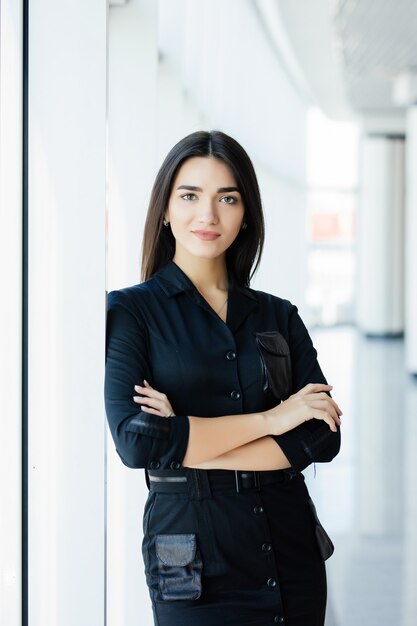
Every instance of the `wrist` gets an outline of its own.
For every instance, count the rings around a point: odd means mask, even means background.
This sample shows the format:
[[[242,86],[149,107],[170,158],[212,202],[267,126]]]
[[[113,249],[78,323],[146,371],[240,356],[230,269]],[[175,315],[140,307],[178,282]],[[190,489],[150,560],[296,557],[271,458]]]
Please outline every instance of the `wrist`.
[[[276,434],[274,432],[274,421],[270,410],[266,410],[260,413],[263,423],[263,425],[264,435]]]

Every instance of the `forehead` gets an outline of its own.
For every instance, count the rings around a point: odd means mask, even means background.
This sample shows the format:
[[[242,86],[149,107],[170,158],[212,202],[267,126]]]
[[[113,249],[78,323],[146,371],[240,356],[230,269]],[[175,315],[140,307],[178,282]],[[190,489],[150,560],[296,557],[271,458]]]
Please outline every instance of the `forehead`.
[[[189,157],[181,166],[174,181],[176,186],[182,184],[198,185],[204,188],[217,185],[218,183],[224,185],[236,185],[236,181],[230,167],[220,159],[213,157]]]

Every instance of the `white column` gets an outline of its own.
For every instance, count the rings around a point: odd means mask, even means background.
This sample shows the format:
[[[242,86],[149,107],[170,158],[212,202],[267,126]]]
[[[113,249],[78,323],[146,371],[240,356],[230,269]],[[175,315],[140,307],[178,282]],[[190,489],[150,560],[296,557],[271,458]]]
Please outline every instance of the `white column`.
[[[417,436],[417,422],[415,418],[417,403],[417,388],[413,385],[408,385],[405,395],[405,410],[402,430],[403,434],[404,450],[403,480],[398,483],[399,487],[404,495],[404,506],[402,511],[404,536],[403,543],[403,559],[401,577],[403,584],[402,622],[403,626],[414,626],[417,618],[417,597],[416,593],[417,583],[417,492],[414,479],[417,471],[417,458],[415,452],[415,443]]]
[[[109,16],[109,72],[108,115],[109,140],[108,197],[108,264],[107,291],[141,282],[140,270],[142,237],[150,191],[157,168],[158,109],[161,105],[158,101],[158,3],[147,0],[131,0],[122,6],[111,6]],[[114,443],[108,429],[107,513],[107,626],[149,626],[153,623],[151,602],[146,584],[141,550],[143,509],[148,492],[143,469],[130,469],[123,465],[114,448]],[[177,131],[176,116],[182,112],[171,98],[162,103],[172,109],[170,118],[171,131]]]
[[[358,263],[357,320],[358,326],[366,335],[395,335],[403,333],[404,262],[403,257],[404,241],[404,139],[401,135],[367,134],[362,138],[361,167],[361,190],[358,225]]]
[[[417,374],[417,253],[417,104],[408,108],[406,119],[407,145],[406,156],[406,181],[407,189],[406,212],[405,277],[405,321],[406,325],[405,342],[405,351],[406,369],[411,373]]]
[[[103,626],[105,618],[105,440],[106,427],[103,395],[105,331],[105,218],[106,196],[106,77],[107,3],[100,0],[61,2],[38,0],[30,3],[29,26],[29,398],[29,620],[30,626]]]
[[[1,0],[0,5],[0,283],[1,287],[0,326],[0,623],[9,626],[21,626],[21,597],[22,575],[21,535],[22,427],[22,341],[21,337],[22,323],[22,121],[23,19],[22,2],[18,0]]]

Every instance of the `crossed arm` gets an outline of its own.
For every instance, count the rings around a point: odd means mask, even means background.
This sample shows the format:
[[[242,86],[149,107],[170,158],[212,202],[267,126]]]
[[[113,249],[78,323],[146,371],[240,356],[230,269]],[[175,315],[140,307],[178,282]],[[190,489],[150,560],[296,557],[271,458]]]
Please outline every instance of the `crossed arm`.
[[[116,450],[125,465],[132,468],[147,468],[156,459],[162,468],[169,468],[173,461],[181,461],[185,466],[203,468],[262,470],[293,468],[294,472],[301,471],[312,462],[328,462],[338,453],[340,446],[340,427],[333,433],[327,424],[320,420],[313,419],[279,435],[269,435],[270,431],[260,424],[260,414],[251,414],[224,416],[218,419],[180,415],[168,419],[169,410],[160,411],[152,409],[142,397],[141,408],[133,398],[135,383],[152,378],[149,364],[146,358],[146,326],[131,309],[129,300],[124,292],[109,292],[109,302],[106,333],[106,371],[104,385],[106,413]],[[327,383],[317,360],[317,353],[295,306],[289,304],[288,325],[289,342],[293,359],[293,392],[295,393],[311,381]],[[193,419],[197,421],[198,425],[193,424]]]
[[[190,466],[201,469],[226,469],[256,471],[270,470],[290,468],[291,465],[284,453],[271,436],[267,435],[231,450],[210,460]]]
[[[193,467],[202,469],[267,470],[291,468],[291,464],[280,446],[268,433],[279,433],[280,427],[274,424],[278,417],[272,412],[266,412],[243,415],[230,415],[219,418],[201,418],[189,416],[190,424],[189,444],[182,464],[187,467]],[[299,420],[297,414],[302,412],[326,420],[332,430],[336,430],[336,423],[340,423],[340,410],[335,401],[319,390],[332,387],[329,385],[309,385],[300,392],[299,397],[292,397],[286,404],[286,411],[281,411],[280,419],[283,423],[282,428],[286,429],[289,421],[294,422],[294,428]],[[136,390],[141,392],[142,396],[134,396],[134,401],[141,404],[140,410],[162,416],[172,413],[172,407],[166,395],[153,389],[146,380],[144,386],[135,386]],[[332,413],[327,416],[324,407],[328,410]],[[239,428],[235,427],[239,419]]]

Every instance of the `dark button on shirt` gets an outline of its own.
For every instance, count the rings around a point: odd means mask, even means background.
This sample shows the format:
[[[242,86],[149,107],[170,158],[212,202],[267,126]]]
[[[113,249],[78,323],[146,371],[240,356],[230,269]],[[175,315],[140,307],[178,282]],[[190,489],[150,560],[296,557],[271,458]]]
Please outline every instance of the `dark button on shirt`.
[[[160,466],[160,462],[158,461],[151,461],[149,465],[150,468],[153,469],[158,469]]]
[[[233,351],[228,351],[226,356],[228,360],[232,360],[236,359],[236,353]]]
[[[273,587],[275,587],[277,584],[276,580],[273,578],[269,578],[267,581],[268,586]]]
[[[265,544],[262,544],[262,550],[265,551],[270,551],[272,547],[271,544],[267,543],[263,543]]]
[[[170,465],[171,469],[177,470],[178,469],[181,467],[181,463],[177,461],[172,461]]]
[[[282,623],[284,622],[284,618],[281,616],[276,615],[274,618],[274,622],[277,623]]]
[[[136,468],[149,468],[152,460],[159,459],[161,469],[169,469],[173,458],[182,464],[188,445],[190,425],[188,416],[208,417],[264,411],[278,404],[280,400],[264,389],[264,371],[254,333],[268,331],[279,332],[289,345],[292,371],[291,394],[295,393],[310,382],[327,382],[317,361],[317,353],[296,306],[286,299],[238,284],[234,276],[229,273],[227,324],[220,317],[203,297],[189,278],[175,262],[170,260],[144,282],[109,292],[107,300],[106,351],[104,392],[106,414],[116,450],[125,466]],[[299,472],[315,461],[331,461],[340,449],[340,426],[334,433],[323,420],[312,419],[281,435],[271,435],[286,455],[294,472]],[[140,405],[133,400],[136,385],[143,385],[144,378],[157,390],[167,395],[175,415],[168,418],[140,410]],[[233,367],[224,367],[224,356],[233,352],[240,354]],[[236,346],[236,351],[230,350],[231,345]]]
[[[255,505],[253,510],[255,514],[257,514],[262,513],[264,509],[263,508],[261,505]]]

